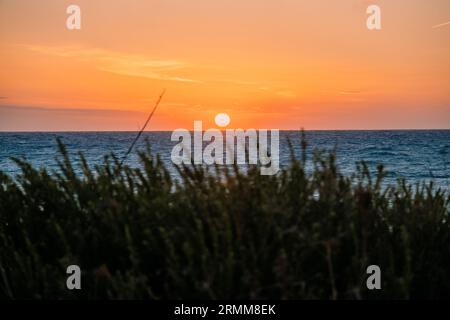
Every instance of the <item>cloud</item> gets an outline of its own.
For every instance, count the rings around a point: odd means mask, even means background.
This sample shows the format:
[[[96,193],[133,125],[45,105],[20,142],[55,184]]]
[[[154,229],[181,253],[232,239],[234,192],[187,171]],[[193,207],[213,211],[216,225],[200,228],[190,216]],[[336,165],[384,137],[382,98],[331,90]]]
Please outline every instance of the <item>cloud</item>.
[[[134,111],[111,109],[95,109],[46,107],[30,106],[0,105],[0,131],[131,131],[136,130],[135,124],[140,123],[148,114],[138,111]]]
[[[277,94],[277,95],[282,97],[289,98],[295,98],[296,96],[296,94],[292,91],[279,91],[275,93]]]
[[[55,46],[33,45],[19,45],[30,51],[45,55],[73,59],[83,62],[89,62],[95,65],[96,69],[101,71],[124,76],[137,77],[165,81],[172,81],[180,83],[193,84],[207,84],[211,86],[215,86],[227,84],[241,88],[247,88],[252,90],[265,91],[284,98],[293,98],[297,95],[292,91],[286,88],[282,88],[270,82],[250,81],[243,79],[227,79],[221,78],[221,74],[204,79],[195,79],[185,76],[186,71],[192,71],[199,68],[214,70],[218,66],[199,66],[182,60],[174,59],[160,59],[144,54],[132,54],[97,48],[91,48],[79,46]]]
[[[340,93],[338,94],[345,95],[357,95],[362,93],[359,91],[349,91],[343,90],[338,92]]]
[[[29,50],[42,54],[76,59],[80,61],[92,61],[97,64],[97,69],[103,71],[126,76],[141,77],[158,80],[183,82],[192,83],[200,83],[200,81],[173,74],[191,66],[187,63],[182,61],[174,60],[155,59],[155,58],[143,55],[129,54],[95,48],[88,48],[69,46],[46,46],[28,45],[24,46]]]
[[[450,25],[450,21],[443,23],[432,26],[433,29],[438,28],[444,27],[445,26]]]
[[[132,114],[136,115],[145,113],[138,111],[134,111],[115,109],[98,109],[76,108],[43,107],[37,106],[26,106],[4,105],[0,105],[0,112],[20,112],[25,111],[46,112],[55,114],[56,113],[74,114],[87,115],[92,115],[101,116],[106,114],[110,114],[121,115],[125,114],[129,115]]]
[[[160,59],[150,56],[142,54],[131,54],[98,48],[92,48],[77,46],[54,46],[32,45],[19,45],[26,48],[26,49],[40,54],[73,59],[83,62],[90,62],[95,64],[97,70],[125,76],[138,77],[156,80],[169,81],[191,84],[205,84],[214,85],[229,84],[234,86],[243,87],[271,92],[278,96],[289,97],[295,97],[295,93],[288,90],[274,88],[272,83],[256,81],[248,81],[240,79],[224,79],[218,76],[217,78],[212,77],[208,79],[194,79],[182,75],[188,70],[192,70],[199,67],[213,69],[217,69],[217,66],[198,66],[185,61],[174,59]]]

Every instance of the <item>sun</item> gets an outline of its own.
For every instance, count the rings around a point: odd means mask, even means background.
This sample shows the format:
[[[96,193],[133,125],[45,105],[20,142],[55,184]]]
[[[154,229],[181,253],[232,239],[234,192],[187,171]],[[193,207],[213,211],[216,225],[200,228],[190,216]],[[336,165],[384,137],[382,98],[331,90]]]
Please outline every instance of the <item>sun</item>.
[[[220,127],[224,127],[228,126],[230,122],[230,118],[228,114],[224,113],[220,113],[216,115],[215,120],[216,125]]]

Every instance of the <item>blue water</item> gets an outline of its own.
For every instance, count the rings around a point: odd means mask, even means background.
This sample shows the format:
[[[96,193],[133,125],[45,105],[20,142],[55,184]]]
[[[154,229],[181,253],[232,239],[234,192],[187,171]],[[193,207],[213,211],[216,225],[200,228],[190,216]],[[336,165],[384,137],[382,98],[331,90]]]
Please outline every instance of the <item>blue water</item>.
[[[378,164],[383,164],[388,173],[385,181],[385,185],[395,184],[398,178],[405,178],[409,183],[426,182],[432,181],[438,186],[450,191],[450,130],[416,130],[414,131],[307,131],[306,135],[309,146],[308,158],[311,158],[313,149],[336,150],[338,163],[341,173],[349,175],[355,172],[356,162],[363,160],[367,162],[372,172]],[[20,172],[10,157],[24,157],[34,165],[51,169],[57,169],[56,158],[58,154],[55,140],[59,136],[66,145],[69,152],[75,156],[78,151],[83,152],[90,165],[101,164],[104,155],[114,153],[121,158],[136,136],[135,132],[78,132],[76,133],[0,133],[0,170],[14,176]],[[171,132],[145,132],[135,147],[141,150],[145,145],[144,140],[148,140],[154,153],[159,154],[171,171],[173,168],[170,157],[172,148],[177,143],[170,140]],[[280,161],[282,166],[289,164],[290,154],[287,139],[291,140],[296,155],[300,156],[300,136],[298,131],[281,131],[280,136]],[[140,163],[134,151],[127,160],[127,164],[138,167]]]

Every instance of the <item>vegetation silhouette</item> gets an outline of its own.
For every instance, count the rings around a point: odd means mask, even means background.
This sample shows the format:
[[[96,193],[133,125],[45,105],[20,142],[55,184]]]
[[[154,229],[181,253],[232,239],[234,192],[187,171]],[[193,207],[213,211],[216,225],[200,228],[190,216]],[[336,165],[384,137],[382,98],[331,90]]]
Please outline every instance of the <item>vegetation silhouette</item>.
[[[91,168],[80,153],[80,163],[82,174],[78,174],[63,144],[59,141],[59,171],[35,168],[23,159],[14,159],[22,172],[15,178],[0,172],[0,298],[7,299],[341,299],[426,299],[450,297],[450,244],[449,196],[447,191],[436,189],[432,183],[412,186],[400,180],[396,186],[383,188],[381,184],[384,174],[381,165],[375,178],[371,176],[367,166],[361,162],[352,176],[343,176],[336,165],[334,153],[315,152],[312,174],[305,171],[307,143],[302,141],[303,155],[298,159],[292,154],[292,163],[274,176],[261,176],[257,166],[249,166],[245,171],[236,166],[227,167],[179,166],[180,180],[173,179],[158,156],[154,156],[150,150],[140,151],[141,169],[122,165],[115,155],[104,156],[104,164]],[[74,263],[82,268],[82,289],[70,291],[66,288],[66,267]],[[382,273],[382,289],[369,291],[366,286],[366,268],[373,264],[380,266]]]

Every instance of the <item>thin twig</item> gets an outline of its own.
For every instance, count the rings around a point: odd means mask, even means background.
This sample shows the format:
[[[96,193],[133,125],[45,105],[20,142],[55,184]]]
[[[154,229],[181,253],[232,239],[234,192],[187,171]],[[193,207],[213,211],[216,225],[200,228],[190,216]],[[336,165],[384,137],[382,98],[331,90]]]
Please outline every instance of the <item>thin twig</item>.
[[[145,129],[147,125],[151,119],[153,115],[160,103],[164,95],[166,90],[164,89],[156,102],[154,107],[152,111],[148,117],[144,125],[137,135],[130,147],[124,156],[120,164],[120,166],[122,166],[127,157],[131,152],[134,146]]]

